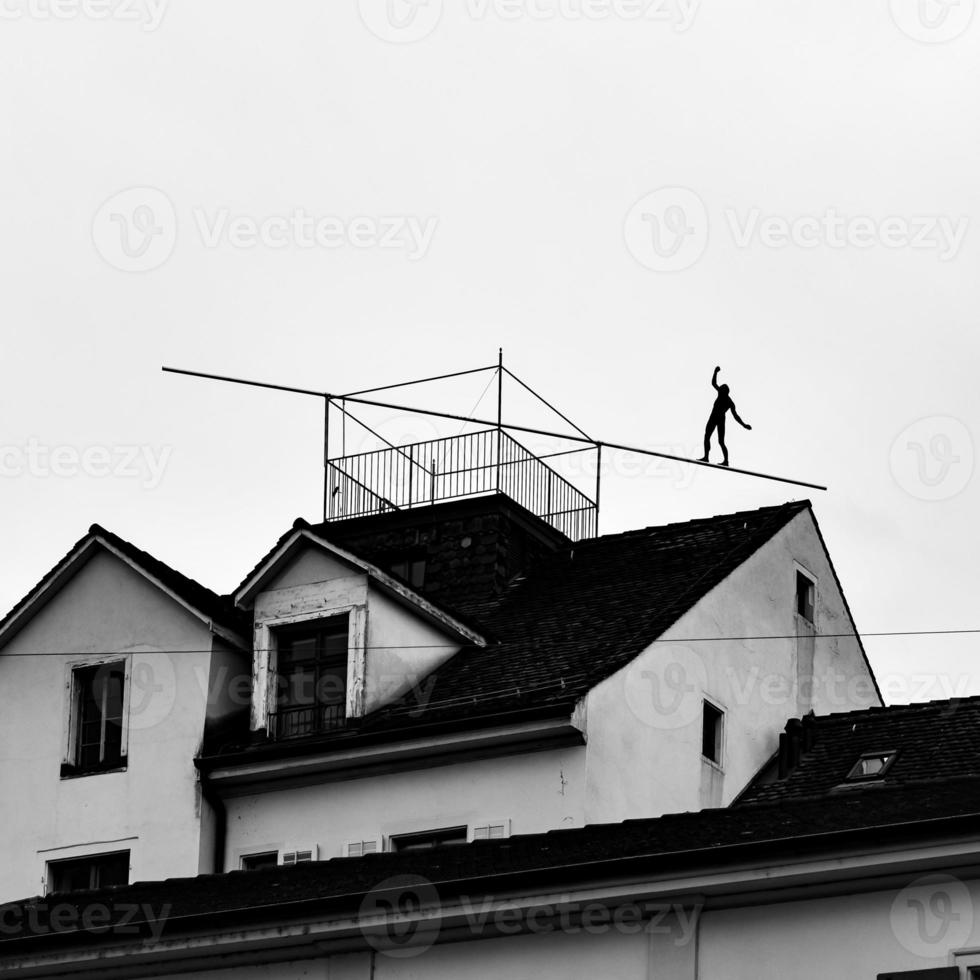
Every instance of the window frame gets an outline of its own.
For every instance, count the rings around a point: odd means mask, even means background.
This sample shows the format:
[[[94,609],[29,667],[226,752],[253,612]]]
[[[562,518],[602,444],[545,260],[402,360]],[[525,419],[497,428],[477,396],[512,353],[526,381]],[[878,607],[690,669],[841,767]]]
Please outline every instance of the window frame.
[[[884,750],[871,750],[860,753],[845,777],[845,783],[863,783],[883,779],[893,765],[899,753],[897,749],[888,749]],[[877,773],[863,775],[855,773],[863,760],[873,758],[885,758],[883,766]]]
[[[794,616],[812,628],[816,628],[817,603],[818,593],[817,588],[818,584],[816,576],[810,572],[797,562],[794,562],[794,574],[793,583],[794,587],[793,598],[793,608]],[[811,593],[811,614],[809,618],[799,610],[800,588],[800,579],[808,582]]]
[[[128,766],[128,747],[132,657],[126,654],[116,654],[97,658],[88,658],[69,661],[65,664],[65,703],[63,713],[64,724],[63,753],[60,770],[61,779],[86,777],[108,773],[125,771]],[[78,762],[81,700],[81,692],[76,675],[84,671],[117,664],[123,667],[123,693],[120,723],[120,760],[117,764],[83,768]]]
[[[93,865],[101,859],[119,856],[125,856],[126,866],[126,884],[129,884],[132,868],[132,851],[128,848],[55,859],[46,861],[45,876],[45,889],[46,895],[55,894],[73,894],[78,892],[105,888],[110,886],[100,883],[83,888],[58,891],[54,888],[54,876],[58,873],[58,869],[70,864],[79,865],[90,861]]]
[[[347,720],[360,717],[364,710],[364,687],[367,622],[367,602],[345,603],[287,616],[275,616],[257,623],[254,632],[254,648],[257,653],[254,668],[256,681],[253,690],[253,729],[264,729],[271,733],[270,719],[277,710],[278,674],[278,646],[277,633],[285,628],[321,621],[347,614],[349,627],[347,693],[345,712]]]
[[[433,828],[427,830],[388,835],[385,848],[386,852],[403,853],[421,850],[427,851],[442,846],[461,846],[470,842],[469,829],[468,825],[451,825],[447,827]],[[422,847],[409,847],[399,846],[399,842],[430,838],[440,835],[448,835],[451,834],[457,835],[451,842],[438,842]]]
[[[702,695],[701,755],[701,760],[720,770],[724,770],[726,728],[726,720],[727,712],[718,702],[706,695]],[[715,713],[716,717],[715,736],[715,741],[717,748],[717,759],[705,754],[705,721],[708,709]]]
[[[269,849],[254,851],[247,853],[243,853],[239,855],[239,870],[249,872],[263,870],[267,867],[279,866],[280,862],[280,854],[279,849]],[[274,856],[275,860],[274,864],[264,865],[257,867],[246,867],[246,862],[253,859],[265,858]]]

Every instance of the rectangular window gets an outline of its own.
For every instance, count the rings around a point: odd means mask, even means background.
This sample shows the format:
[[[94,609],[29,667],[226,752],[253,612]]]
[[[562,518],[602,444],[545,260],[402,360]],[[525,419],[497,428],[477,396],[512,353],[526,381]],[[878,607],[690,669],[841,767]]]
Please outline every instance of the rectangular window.
[[[278,650],[277,659],[278,687],[276,734],[281,738],[313,734],[342,728],[346,722],[348,658],[348,615],[343,615],[324,620],[315,625],[305,625],[303,629],[291,628],[277,631]]]
[[[425,582],[426,562],[425,557],[415,556],[406,556],[399,560],[392,562],[389,567],[391,573],[415,589],[423,588]]]
[[[241,869],[246,871],[259,870],[265,868],[278,866],[278,851],[270,851],[241,856]]]
[[[292,865],[311,862],[317,860],[318,852],[318,848],[315,844],[306,848],[290,850],[283,853],[282,860],[282,864],[287,866]]]
[[[810,624],[814,623],[815,584],[809,577],[798,570],[796,576],[796,611],[798,615]]]
[[[110,887],[129,884],[130,851],[126,850],[112,853],[58,861],[48,862],[48,892],[69,892]]]
[[[722,757],[722,741],[724,712],[706,700],[703,703],[702,746],[702,755],[712,762],[721,765]]]
[[[467,844],[467,827],[463,826],[403,835],[393,836],[389,839],[390,850],[399,852],[425,850],[442,846]]]
[[[68,760],[62,768],[62,775],[90,774],[123,767],[126,763],[123,746],[123,725],[125,686],[125,662],[116,662],[76,667],[71,672],[71,694],[69,747]]]
[[[346,844],[346,856],[351,857],[359,857],[377,852],[377,841],[359,841]]]
[[[861,755],[848,774],[846,778],[852,781],[882,778],[890,768],[897,754],[896,750],[884,752],[869,752]]]

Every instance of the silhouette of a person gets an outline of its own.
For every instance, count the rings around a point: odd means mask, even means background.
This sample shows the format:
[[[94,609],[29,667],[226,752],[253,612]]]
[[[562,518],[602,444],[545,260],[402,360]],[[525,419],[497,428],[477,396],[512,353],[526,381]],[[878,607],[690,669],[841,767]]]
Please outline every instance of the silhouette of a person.
[[[726,384],[718,385],[717,376],[721,367],[716,366],[712,376],[712,385],[718,393],[710,414],[705,430],[704,439],[704,455],[700,461],[709,462],[710,439],[713,432],[717,429],[718,441],[723,453],[723,466],[729,466],[729,457],[725,439],[726,414],[730,409],[735,420],[745,428],[751,431],[752,426],[744,422],[738,414],[729,393],[730,387]]]

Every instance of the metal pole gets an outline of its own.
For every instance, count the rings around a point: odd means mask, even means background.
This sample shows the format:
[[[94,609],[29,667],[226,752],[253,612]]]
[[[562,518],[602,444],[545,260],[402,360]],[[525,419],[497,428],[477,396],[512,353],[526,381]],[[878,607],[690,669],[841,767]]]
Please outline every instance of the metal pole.
[[[324,395],[324,479],[323,502],[323,519],[325,523],[328,518],[329,492],[329,412],[331,401],[331,397]]]
[[[450,413],[412,407],[346,395],[346,400],[358,404],[370,405],[404,412],[479,424],[497,428],[553,437],[574,442],[606,447],[611,449],[682,462],[692,465],[708,467],[718,472],[735,473],[825,491],[828,486],[734,467],[724,467],[676,455],[639,447],[587,438],[509,423],[505,425],[487,420]],[[163,371],[209,379],[269,388],[324,398],[337,397],[327,393],[239,379],[231,377],[164,367]]]
[[[597,537],[599,533],[599,516],[601,480],[602,443],[597,443],[595,448],[597,453],[597,463],[595,501],[595,533]]]
[[[496,491],[501,493],[500,470],[502,447],[502,396],[503,362],[502,347],[498,349],[498,358],[497,379],[498,383],[497,400],[497,454],[496,477]]]

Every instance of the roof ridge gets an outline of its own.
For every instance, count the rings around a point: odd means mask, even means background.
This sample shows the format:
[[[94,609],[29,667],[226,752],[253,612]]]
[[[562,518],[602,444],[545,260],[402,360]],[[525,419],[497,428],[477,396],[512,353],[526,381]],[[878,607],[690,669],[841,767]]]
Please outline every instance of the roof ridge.
[[[708,524],[722,520],[728,520],[746,517],[755,517],[786,508],[794,508],[801,511],[807,508],[812,508],[812,502],[808,499],[797,501],[787,501],[781,504],[771,505],[749,510],[718,514],[667,523],[605,534],[589,539],[584,539],[574,542],[572,547],[576,549],[602,542],[631,537],[641,537],[650,533],[689,526]]]

